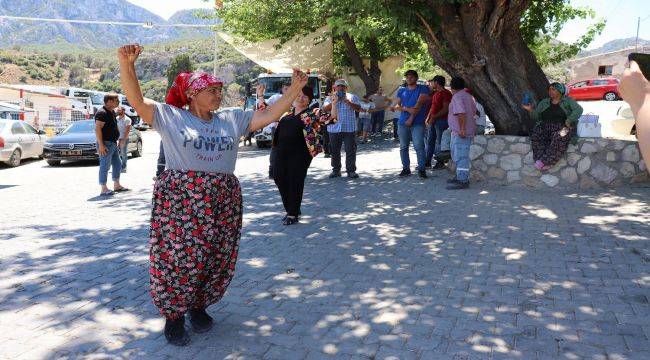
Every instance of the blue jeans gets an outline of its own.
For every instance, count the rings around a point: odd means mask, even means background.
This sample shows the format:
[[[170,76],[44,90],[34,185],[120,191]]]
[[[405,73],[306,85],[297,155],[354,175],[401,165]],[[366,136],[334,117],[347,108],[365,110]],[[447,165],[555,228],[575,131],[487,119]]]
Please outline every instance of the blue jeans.
[[[107,181],[108,171],[112,165],[112,181],[119,181],[121,169],[121,163],[120,154],[116,142],[104,141],[104,145],[107,151],[106,155],[99,157],[100,164],[99,169],[99,185],[106,185]]]
[[[410,170],[409,145],[412,139],[417,156],[418,170],[423,171],[425,168],[425,158],[424,133],[424,124],[419,124],[409,127],[402,124],[398,124],[398,130],[400,145],[400,156],[403,168]]]
[[[122,170],[126,170],[127,169],[128,151],[128,146],[129,142],[126,138],[124,146],[119,149],[120,150],[121,164],[121,168]]]
[[[377,112],[372,113],[372,133],[377,133],[375,132],[381,133],[383,132],[384,120],[385,116],[385,112],[386,111],[382,110]]]
[[[433,126],[427,126],[427,140],[425,145],[426,151],[426,159],[425,161],[426,165],[431,165],[433,155],[438,155],[441,151],[441,145],[442,137],[444,132],[448,127],[448,121],[445,119],[439,119],[435,121]]]
[[[462,182],[468,182],[470,174],[470,159],[469,157],[470,149],[473,139],[472,137],[461,138],[460,136],[452,134],[451,141],[451,151],[452,159],[456,166],[456,179]]]

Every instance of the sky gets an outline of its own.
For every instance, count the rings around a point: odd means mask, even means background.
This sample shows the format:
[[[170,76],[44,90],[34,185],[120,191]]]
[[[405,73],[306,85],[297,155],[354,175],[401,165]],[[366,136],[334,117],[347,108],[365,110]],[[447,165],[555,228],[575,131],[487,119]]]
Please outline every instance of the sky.
[[[589,48],[596,48],[611,40],[636,36],[637,18],[642,18],[639,37],[650,41],[650,0],[571,0],[572,5],[579,6],[589,6],[595,10],[597,18],[604,18],[608,21],[606,27],[601,35],[596,38]],[[170,18],[177,10],[197,8],[210,8],[214,6],[214,1],[192,0],[126,0],[132,3],[142,7],[166,19]],[[569,22],[558,37],[560,41],[572,42],[585,32],[586,27],[595,20]]]

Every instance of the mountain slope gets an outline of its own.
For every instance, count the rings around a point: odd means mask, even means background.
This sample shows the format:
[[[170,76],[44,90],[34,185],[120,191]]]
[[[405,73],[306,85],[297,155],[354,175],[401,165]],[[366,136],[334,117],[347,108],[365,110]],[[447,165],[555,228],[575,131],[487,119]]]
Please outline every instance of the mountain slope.
[[[138,42],[144,44],[159,43],[186,37],[198,37],[210,35],[209,31],[184,28],[183,29],[154,27],[149,29],[138,26],[57,23],[32,21],[20,21],[0,19],[0,46],[5,48],[17,45],[50,44],[70,44],[87,48],[110,47],[129,42]],[[183,23],[210,23],[214,21],[193,18],[193,11],[187,10],[173,16],[169,22],[143,8],[134,5],[124,0],[77,0],[73,1],[61,0],[0,0],[0,15],[47,18],[90,20],[124,22],[150,22],[154,24]]]

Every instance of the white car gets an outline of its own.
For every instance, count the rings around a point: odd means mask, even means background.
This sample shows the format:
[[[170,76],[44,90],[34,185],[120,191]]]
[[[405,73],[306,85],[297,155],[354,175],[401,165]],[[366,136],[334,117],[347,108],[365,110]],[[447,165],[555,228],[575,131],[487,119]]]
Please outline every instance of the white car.
[[[34,157],[42,158],[43,155],[44,145],[46,139],[45,132],[36,130],[30,125],[20,120],[14,120],[0,119],[0,161],[6,163],[8,166],[15,167],[20,165],[22,159]]]

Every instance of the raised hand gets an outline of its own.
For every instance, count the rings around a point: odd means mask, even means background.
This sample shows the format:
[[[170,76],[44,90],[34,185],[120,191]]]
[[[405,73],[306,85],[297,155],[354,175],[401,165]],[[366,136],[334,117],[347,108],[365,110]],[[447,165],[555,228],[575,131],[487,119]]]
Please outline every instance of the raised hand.
[[[144,48],[138,44],[132,44],[130,45],[125,45],[119,48],[118,49],[118,58],[120,62],[124,62],[134,64],[137,59],[142,52]]]
[[[292,85],[300,86],[301,90],[308,82],[308,78],[307,74],[299,69],[293,69],[292,79]]]
[[[263,84],[259,84],[256,89],[256,94],[258,99],[263,99],[266,88],[267,87]]]

